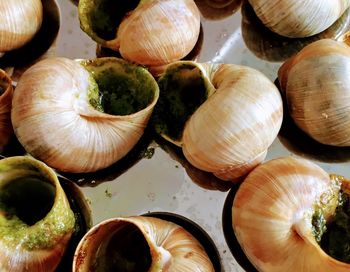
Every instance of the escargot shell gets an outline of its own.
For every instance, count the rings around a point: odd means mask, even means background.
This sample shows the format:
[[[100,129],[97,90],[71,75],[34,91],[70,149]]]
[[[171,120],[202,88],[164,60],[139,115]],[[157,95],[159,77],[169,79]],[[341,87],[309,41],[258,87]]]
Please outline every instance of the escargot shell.
[[[242,183],[235,196],[232,209],[232,225],[237,238],[246,255],[259,271],[348,271],[350,265],[332,258],[322,250],[316,239],[316,234],[322,230],[322,226],[314,223],[317,214],[321,215],[324,221],[330,220],[339,202],[340,184],[338,178],[332,178],[321,168],[312,162],[304,159],[289,157],[284,157],[269,161],[255,168]]]
[[[13,99],[12,122],[16,136],[20,142],[29,153],[45,162],[52,167],[67,172],[90,172],[107,167],[127,154],[138,141],[143,133],[158,97],[159,90],[155,80],[146,69],[117,58],[102,58],[90,61],[76,61],[65,58],[49,58],[39,62],[25,72],[18,83]],[[101,99],[103,104],[110,108],[104,113]]]

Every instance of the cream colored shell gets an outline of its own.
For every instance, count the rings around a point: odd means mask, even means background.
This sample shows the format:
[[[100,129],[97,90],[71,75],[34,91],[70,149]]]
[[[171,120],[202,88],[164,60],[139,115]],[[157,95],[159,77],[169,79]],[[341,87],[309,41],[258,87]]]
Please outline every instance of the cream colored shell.
[[[21,224],[17,223],[17,227],[10,230],[10,234],[0,238],[0,271],[5,272],[21,272],[25,271],[48,272],[53,272],[59,264],[74,230],[74,215],[71,209],[67,198],[54,171],[43,163],[28,156],[18,156],[0,160],[0,190],[3,190],[4,186],[19,178],[34,177],[44,180],[55,186],[55,197],[53,205],[48,214],[33,225],[28,225],[23,222]],[[9,220],[0,207],[0,233],[9,228]],[[45,241],[44,237],[50,237],[47,243],[41,244],[35,241]]]
[[[76,61],[64,58],[49,58],[39,62],[27,70],[22,76],[16,88],[13,100],[12,119],[13,128],[18,139],[28,152],[54,168],[69,172],[90,172],[107,167],[127,154],[142,136],[159,94],[159,89],[151,75],[147,72],[149,78],[153,81],[154,94],[150,103],[147,107],[135,113],[128,115],[111,115],[98,111],[89,104],[88,94],[91,81],[91,77],[88,71]]]
[[[319,33],[332,25],[343,13],[350,5],[350,0],[283,0],[248,0],[252,6],[262,23],[273,31],[281,35],[293,38],[310,36]]]
[[[92,263],[98,250],[103,250],[103,244],[108,243],[112,235],[116,233],[127,224],[132,224],[141,232],[143,237],[148,244],[152,262],[148,272],[164,271],[181,272],[210,272],[215,270],[207,254],[201,244],[187,231],[178,225],[168,221],[151,217],[137,216],[132,217],[120,218],[114,218],[106,220],[93,227],[82,239],[77,247],[74,258],[73,265],[73,272],[86,272],[90,271]]]
[[[90,35],[95,40],[104,46],[120,52],[123,58],[133,62],[148,66],[160,66],[180,59],[186,56],[194,47],[198,39],[200,30],[200,14],[198,8],[193,0],[149,0],[140,2],[136,9],[132,10],[124,18],[116,31],[116,38],[111,40],[105,40],[92,30],[91,24],[95,23],[88,16],[89,9],[93,9],[91,1],[79,1],[79,15],[82,29]]]
[[[251,172],[241,185],[235,196],[232,209],[232,223],[235,234],[242,248],[249,259],[259,271],[274,272],[283,272],[306,271],[312,272],[327,271],[349,271],[350,265],[336,260],[327,255],[320,247],[316,241],[312,232],[312,215],[317,205],[324,206],[326,220],[334,212],[338,199],[339,186],[329,176],[325,171],[312,162],[302,159],[290,157],[286,157],[273,160],[259,166]]]
[[[309,45],[302,50],[295,56],[283,64],[279,71],[279,79],[287,101],[290,114],[296,124],[305,132],[317,141],[324,144],[338,146],[350,146],[350,49],[345,45],[339,42],[333,40],[325,39],[313,43]]]
[[[11,108],[13,92],[12,82],[11,79],[6,72],[0,69],[0,89],[1,87],[0,94],[0,153],[8,143],[13,133],[11,121]]]
[[[15,49],[22,47],[26,43],[31,40],[40,28],[42,23],[43,17],[43,8],[41,0],[14,0],[8,1],[4,0],[0,2],[0,52],[3,53]]]
[[[208,72],[208,77],[216,90],[195,112],[187,122],[183,133],[182,146],[184,154],[188,161],[197,168],[208,172],[212,172],[221,179],[234,181],[245,175],[264,160],[268,148],[276,137],[281,126],[283,113],[281,96],[277,88],[265,75],[254,69],[247,67],[230,64],[208,65],[206,68]]]

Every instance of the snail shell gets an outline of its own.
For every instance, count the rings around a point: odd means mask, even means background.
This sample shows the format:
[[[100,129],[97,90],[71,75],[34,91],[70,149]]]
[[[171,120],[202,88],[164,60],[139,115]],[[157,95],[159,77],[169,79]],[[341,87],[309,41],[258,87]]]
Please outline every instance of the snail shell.
[[[32,271],[44,272],[55,271],[64,253],[71,236],[74,230],[75,222],[75,218],[65,194],[54,171],[43,163],[28,156],[21,156],[4,159],[0,161],[0,270],[13,272]],[[38,213],[39,215],[31,213]]]
[[[104,46],[120,52],[123,58],[133,62],[148,66],[160,66],[180,59],[186,56],[194,47],[199,36],[200,28],[200,14],[196,5],[193,0],[160,0],[138,1],[130,1],[127,7],[121,5],[103,0],[96,1],[82,0],[79,3],[79,15],[81,27],[84,31],[98,43]],[[119,18],[114,18],[115,14],[121,13],[124,8],[125,13],[119,15],[123,18],[119,25],[115,23]]]
[[[313,43],[309,45],[302,50],[295,56],[285,62],[279,71],[279,80],[287,101],[290,114],[297,126],[318,142],[329,145],[338,146],[350,146],[350,101],[349,97],[350,91],[350,76],[349,72],[350,62],[350,49],[345,45],[334,40],[324,39]]]
[[[11,117],[13,126],[16,136],[27,152],[45,162],[52,167],[67,172],[89,172],[104,168],[110,165],[126,155],[137,142],[143,133],[158,97],[159,91],[156,81],[146,69],[115,58],[102,58],[90,61],[75,61],[64,58],[50,58],[38,62],[24,73],[17,85],[13,100]],[[107,112],[101,112],[101,101],[110,108]]]
[[[22,47],[25,44],[30,41],[40,28],[42,23],[43,17],[43,8],[41,0],[30,0],[26,1],[18,0],[13,0],[9,1],[0,1],[0,15],[1,13],[0,22],[1,27],[0,30],[0,52],[3,53]]]
[[[307,0],[303,1],[293,0],[248,0],[257,15],[263,23],[263,24],[274,32],[280,35],[292,38],[305,37],[317,34],[331,26],[343,13],[350,5],[350,0]]]
[[[179,133],[172,133],[172,142],[181,146],[186,159],[197,168],[212,173],[221,179],[233,181],[246,174],[264,160],[268,148],[276,137],[281,126],[283,113],[281,96],[277,88],[265,75],[254,69],[247,67],[230,64],[198,64],[191,62],[178,62],[170,65],[163,76],[159,79],[160,91],[160,99],[155,112],[155,122],[157,131],[161,134],[169,133],[171,127],[178,127]]]
[[[108,256],[115,251],[108,246],[120,247],[119,252],[125,252],[123,256],[123,261],[138,268],[132,271],[147,271],[151,272],[160,271],[179,271],[183,272],[204,271],[209,272],[214,270],[213,266],[208,256],[203,248],[200,244],[191,234],[181,227],[171,222],[156,218],[140,216],[123,218],[115,218],[106,220],[93,227],[83,238],[80,242],[76,250],[73,263],[73,272],[101,271],[95,269],[103,268],[103,271],[124,271],[122,267],[121,262],[113,264]],[[114,255],[114,259],[120,258],[120,253]],[[116,269],[117,265],[120,270]]]
[[[313,214],[320,210],[327,221],[333,213],[338,203],[338,197],[340,188],[338,179],[332,178],[320,167],[308,160],[290,157],[285,157],[270,161],[255,168],[242,183],[235,196],[232,209],[232,223],[235,234],[246,255],[259,271],[308,271],[312,272],[321,271],[349,271],[350,265],[339,261],[327,255],[321,248],[315,238],[312,222]]]
[[[13,92],[12,82],[11,79],[6,72],[0,69],[0,153],[8,143],[13,133],[11,121],[11,107]]]
[[[309,37],[301,38],[290,38],[279,35],[266,27],[262,23],[256,15],[253,9],[249,3],[245,2],[242,6],[241,10],[242,16],[241,27],[243,40],[250,51],[259,58],[269,61],[276,62],[282,62],[293,55],[299,52],[305,46],[317,40],[329,38],[330,39],[336,39],[341,38],[344,33],[349,30],[350,22],[350,9],[347,9],[340,18],[327,29],[319,33]]]

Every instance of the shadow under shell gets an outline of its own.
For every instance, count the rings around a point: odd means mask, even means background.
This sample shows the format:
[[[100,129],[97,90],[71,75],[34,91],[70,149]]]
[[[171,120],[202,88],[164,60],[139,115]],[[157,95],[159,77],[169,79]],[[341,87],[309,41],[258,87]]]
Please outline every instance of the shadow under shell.
[[[187,174],[190,178],[192,182],[204,189],[208,190],[226,192],[232,187],[232,183],[229,181],[225,181],[218,178],[214,175],[212,173],[201,170],[192,165],[185,157],[183,153],[181,148],[167,141],[160,136],[156,134],[155,139],[156,143],[173,159],[180,163],[185,170]]]
[[[85,234],[92,226],[91,212],[89,207],[85,200],[85,198],[82,193],[75,184],[71,181],[63,177],[59,177],[60,184],[65,192],[69,202],[71,208],[74,213],[76,222],[74,232],[68,244],[68,246],[59,265],[55,271],[58,272],[62,272],[71,271],[72,269],[73,260],[75,251],[78,244]]]
[[[218,250],[210,236],[206,232],[205,230],[196,223],[189,219],[183,216],[176,214],[168,212],[149,212],[141,216],[153,217],[171,222],[176,224],[182,227],[198,240],[198,241],[203,247],[210,259],[216,272],[221,272],[222,270],[221,262]]]
[[[56,0],[42,0],[43,8],[43,21],[41,27],[32,40],[22,47],[18,49],[5,53],[5,55],[0,58],[0,67],[4,70],[8,70],[14,68],[12,79],[16,81],[24,71],[27,68],[33,64],[37,60],[45,54],[53,45],[55,41],[59,31],[60,27],[60,13],[58,5]]]
[[[235,184],[229,192],[225,200],[223,209],[222,220],[222,224],[224,236],[227,244],[233,256],[240,266],[247,272],[259,272],[250,261],[247,256],[246,256],[237,239],[233,229],[232,214],[233,201],[238,189],[239,189],[240,184]]]
[[[320,33],[306,38],[289,38],[281,36],[273,32],[264,25],[256,15],[251,5],[246,0],[242,6],[241,11],[242,15],[241,26],[243,39],[248,49],[258,58],[272,62],[282,62],[299,51],[308,44],[318,40],[327,38],[336,39],[340,38],[343,34],[349,30],[350,22],[350,7],[344,13],[332,26]]]

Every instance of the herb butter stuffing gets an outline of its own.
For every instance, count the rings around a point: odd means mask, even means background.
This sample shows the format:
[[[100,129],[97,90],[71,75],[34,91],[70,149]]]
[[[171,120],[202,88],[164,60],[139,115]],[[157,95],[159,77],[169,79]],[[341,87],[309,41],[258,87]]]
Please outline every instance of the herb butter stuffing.
[[[327,254],[336,259],[343,262],[350,263],[350,196],[348,191],[343,188],[343,185],[340,190],[335,189],[336,193],[333,198],[330,198],[328,202],[323,205],[316,205],[316,208],[312,218],[313,232],[316,240]],[[332,175],[331,177],[335,182],[335,188],[339,187],[342,183],[346,182],[343,177],[336,176]],[[329,209],[333,209],[335,204],[336,204],[335,212],[326,218],[327,212],[329,215]]]
[[[208,97],[208,89],[203,75],[199,68],[192,64],[182,64],[167,70],[165,74],[159,80],[160,96],[153,115],[153,122],[156,130],[159,134],[163,134],[174,140],[181,140],[183,131],[185,124],[190,117],[196,110]]]
[[[145,108],[150,104],[154,97],[154,89],[157,88],[154,79],[150,77],[148,71],[144,68],[116,58],[101,58],[91,61],[84,61],[80,63],[90,72],[92,78],[88,95],[89,103],[97,110],[113,115],[127,115],[135,113]]]
[[[50,249],[58,243],[62,236],[74,230],[75,222],[74,212],[60,205],[55,205],[51,211],[47,214],[45,218],[30,226],[21,221],[16,215],[9,213],[4,214],[4,212],[0,213],[0,234],[2,245],[11,248],[20,246],[27,250],[44,249]],[[3,212],[3,204],[0,208]]]

